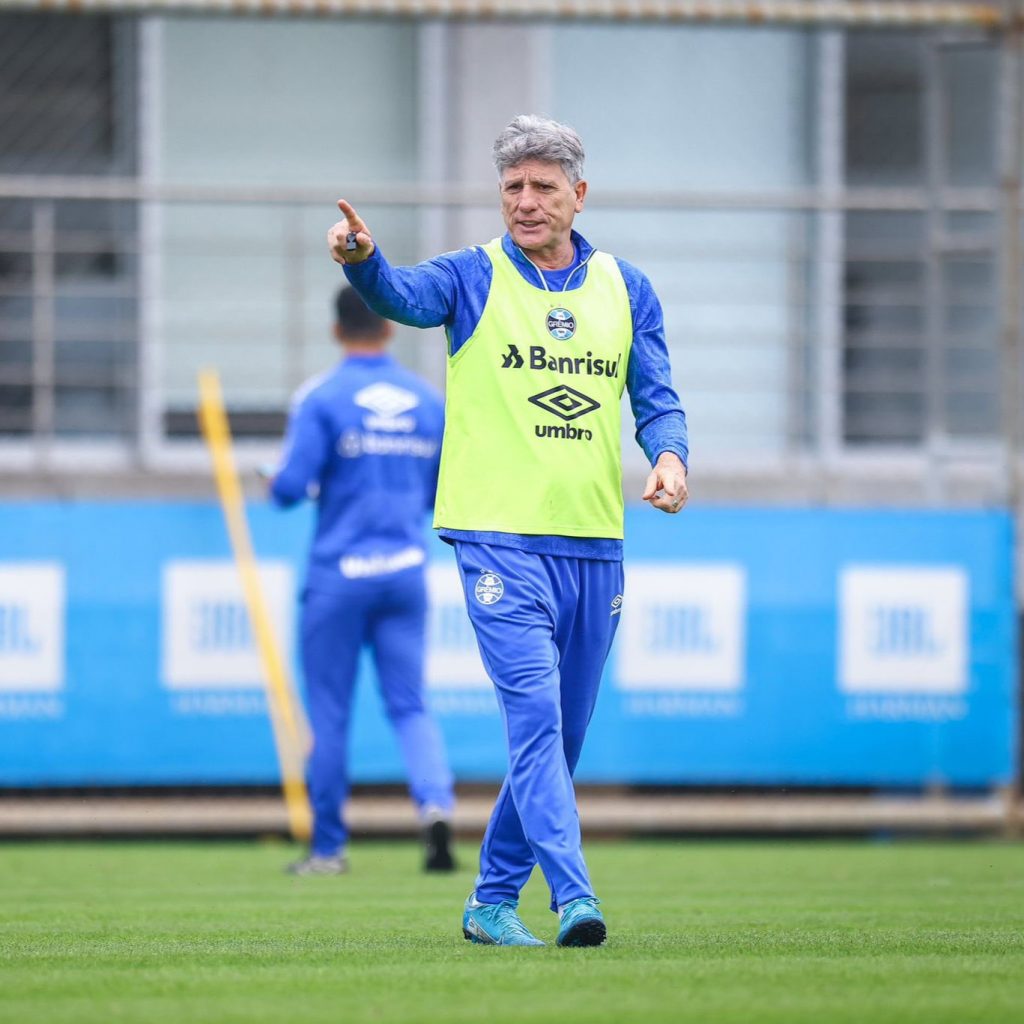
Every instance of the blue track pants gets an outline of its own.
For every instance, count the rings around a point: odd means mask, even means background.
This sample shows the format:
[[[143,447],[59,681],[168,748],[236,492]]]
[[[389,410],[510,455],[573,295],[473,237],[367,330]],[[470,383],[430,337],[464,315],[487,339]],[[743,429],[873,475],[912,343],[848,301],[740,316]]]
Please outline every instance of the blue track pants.
[[[423,670],[426,603],[425,576],[418,567],[381,578],[343,580],[337,592],[306,591],[303,601],[301,634],[306,693],[314,744],[308,767],[308,783],[314,819],[312,853],[329,857],[344,847],[347,837],[342,808],[349,792],[347,757],[349,720],[361,649],[368,645],[374,657],[386,713],[395,730],[406,769],[411,795],[418,808],[436,807],[448,813],[453,805],[453,783],[440,732],[424,703]]]
[[[596,701],[603,668],[617,627],[623,584],[622,563],[525,553],[514,549],[456,541],[456,553],[472,621],[485,668],[494,682],[508,737],[509,768],[484,838],[476,887],[477,899],[490,904],[516,898],[538,862],[551,890],[552,909],[574,899],[594,894],[582,852],[580,828],[572,778]]]

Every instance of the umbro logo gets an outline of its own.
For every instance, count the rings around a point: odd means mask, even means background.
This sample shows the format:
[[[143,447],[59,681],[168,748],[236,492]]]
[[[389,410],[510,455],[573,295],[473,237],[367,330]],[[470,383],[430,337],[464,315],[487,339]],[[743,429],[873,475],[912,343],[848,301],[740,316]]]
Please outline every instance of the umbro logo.
[[[352,397],[355,404],[368,411],[362,419],[365,429],[391,433],[401,432],[410,433],[416,429],[416,417],[408,414],[420,405],[420,398],[412,392],[385,382],[378,382],[361,389]]]
[[[419,405],[419,399],[416,394],[386,382],[379,382],[360,389],[353,397],[354,403],[382,417],[393,418],[410,411]]]
[[[565,421],[575,420],[600,408],[600,403],[573,388],[566,385],[560,385],[530,397],[529,401],[545,411],[554,415]]]

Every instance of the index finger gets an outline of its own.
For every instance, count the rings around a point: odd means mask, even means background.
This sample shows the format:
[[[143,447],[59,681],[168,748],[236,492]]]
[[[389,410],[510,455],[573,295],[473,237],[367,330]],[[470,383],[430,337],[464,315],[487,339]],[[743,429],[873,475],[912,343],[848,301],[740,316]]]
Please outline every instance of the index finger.
[[[337,204],[338,208],[345,217],[349,223],[350,230],[358,233],[366,230],[365,225],[350,203],[343,199],[338,199]]]

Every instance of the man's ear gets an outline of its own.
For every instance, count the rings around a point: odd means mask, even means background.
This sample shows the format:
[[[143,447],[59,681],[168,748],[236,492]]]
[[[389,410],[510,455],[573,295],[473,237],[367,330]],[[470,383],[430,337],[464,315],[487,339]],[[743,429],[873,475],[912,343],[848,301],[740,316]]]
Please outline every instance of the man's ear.
[[[584,205],[584,201],[588,187],[586,180],[580,180],[574,187],[576,196],[575,207],[575,212],[578,213],[582,211]]]
[[[341,330],[340,325],[336,321],[332,326],[332,337],[339,343],[343,343],[344,339]]]

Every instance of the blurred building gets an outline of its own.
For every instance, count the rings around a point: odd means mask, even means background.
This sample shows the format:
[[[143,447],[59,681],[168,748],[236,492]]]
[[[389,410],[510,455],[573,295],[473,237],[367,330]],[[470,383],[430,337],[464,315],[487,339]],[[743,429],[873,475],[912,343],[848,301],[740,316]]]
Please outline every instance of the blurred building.
[[[392,261],[407,262],[491,237],[501,231],[488,148],[499,128],[518,111],[540,111],[577,126],[587,145],[591,200],[579,226],[594,242],[642,266],[663,299],[676,381],[691,418],[696,498],[867,503],[1002,504],[1014,501],[1020,401],[1020,45],[1001,4],[705,4],[626,5],[613,22],[603,7],[581,0],[558,16],[529,20],[511,0],[487,7],[510,18],[412,17],[412,5],[367,1],[364,16],[272,17],[182,10],[164,17],[127,2],[122,13],[60,13],[0,3],[0,486],[4,495],[178,493],[199,487],[207,465],[195,429],[196,371],[208,363],[221,370],[245,465],[274,451],[290,392],[334,357],[328,341],[329,297],[340,277],[322,242],[339,194],[357,203]],[[442,338],[405,330],[400,354],[440,383],[443,376]],[[642,454],[629,444],[629,485],[643,473]]]

